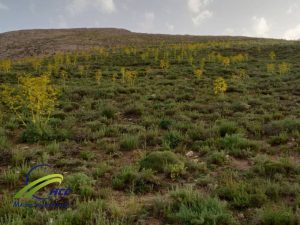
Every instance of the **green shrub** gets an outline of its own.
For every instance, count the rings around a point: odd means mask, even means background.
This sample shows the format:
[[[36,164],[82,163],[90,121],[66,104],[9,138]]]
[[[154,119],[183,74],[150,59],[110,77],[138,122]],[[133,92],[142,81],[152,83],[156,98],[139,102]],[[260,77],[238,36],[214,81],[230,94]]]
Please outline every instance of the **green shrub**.
[[[226,208],[226,204],[215,198],[213,198],[201,195],[199,192],[190,188],[176,190],[170,193],[170,200],[162,202],[161,205],[163,206],[162,213],[165,217],[168,223],[176,224],[191,225],[196,225],[200,224],[205,225],[212,225],[235,224],[233,217]]]
[[[76,110],[80,108],[80,104],[79,104],[75,102],[64,102],[62,106],[62,107],[65,113],[66,112],[70,112],[74,110]]]
[[[247,111],[250,107],[251,106],[246,103],[242,102],[234,102],[232,105],[232,107],[233,111],[238,112],[242,112]]]
[[[142,169],[152,169],[153,171],[162,172],[167,172],[170,165],[182,165],[183,162],[182,161],[175,153],[168,151],[155,151],[157,152],[152,152],[142,159],[139,163]]]
[[[169,175],[171,179],[176,179],[180,177],[180,176],[185,174],[186,172],[186,168],[184,163],[180,163],[182,164],[168,164],[165,169],[165,173],[166,171]]]
[[[23,142],[30,143],[35,143],[44,138],[42,137],[45,135],[42,130],[36,127],[35,125],[31,124],[29,125],[28,125],[24,132],[22,134],[21,138]]]

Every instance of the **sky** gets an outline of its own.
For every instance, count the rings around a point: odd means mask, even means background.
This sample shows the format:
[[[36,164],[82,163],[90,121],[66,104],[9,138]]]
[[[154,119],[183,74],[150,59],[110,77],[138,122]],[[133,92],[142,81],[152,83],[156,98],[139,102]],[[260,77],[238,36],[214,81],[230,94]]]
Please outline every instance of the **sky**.
[[[206,35],[216,35],[247,36],[273,38],[280,38],[293,40],[300,39],[300,0],[0,0],[0,33],[16,30],[42,28],[58,28],[109,27],[124,28],[135,32],[154,33],[177,34]]]

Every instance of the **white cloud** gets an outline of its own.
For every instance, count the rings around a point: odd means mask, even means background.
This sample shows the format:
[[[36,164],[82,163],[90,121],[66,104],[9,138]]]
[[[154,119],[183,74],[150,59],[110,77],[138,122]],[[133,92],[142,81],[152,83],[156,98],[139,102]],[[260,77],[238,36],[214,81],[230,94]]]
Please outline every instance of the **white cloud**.
[[[284,33],[284,38],[288,40],[295,40],[300,39],[300,24],[297,25],[297,26],[288,30]]]
[[[234,35],[235,32],[233,28],[226,28],[223,33],[223,35]]]
[[[212,17],[213,15],[213,13],[212,12],[208,10],[205,10],[201,12],[196,16],[192,18],[192,20],[194,25],[198,26],[205,20]]]
[[[298,6],[298,5],[299,4],[295,3],[291,5],[290,5],[286,12],[287,14],[291,14],[297,10]]]
[[[212,17],[213,16],[213,12],[207,9],[207,6],[214,0],[188,0],[187,3],[188,8],[191,13],[193,14],[192,17],[192,21],[195,26],[198,26],[205,20]]]
[[[29,6],[30,12],[33,14],[37,13],[36,12],[36,6],[33,1],[30,1]]]
[[[68,4],[67,4],[66,8],[69,13],[73,15],[79,14],[80,13],[85,10],[87,5],[85,0],[73,0]]]
[[[166,23],[167,29],[172,32],[173,32],[175,28],[173,24]]]
[[[68,24],[64,16],[63,15],[59,15],[58,18],[58,28],[69,28]]]
[[[70,24],[68,23],[67,18],[65,15],[60,14],[54,17],[49,19],[50,28],[51,27],[53,27],[61,29],[68,28],[70,28]]]
[[[257,18],[259,17],[253,17],[253,28],[256,36],[261,37],[267,37],[270,30],[270,26],[265,18],[263,17]]]
[[[188,7],[191,12],[195,13],[199,13],[211,2],[213,1],[211,0],[188,0]]]
[[[147,21],[151,21],[152,22],[155,18],[155,16],[153,12],[148,12],[146,13],[145,14],[145,18]]]
[[[155,15],[153,12],[147,12],[144,14],[144,18],[143,21],[138,24],[139,26],[139,31],[144,32],[149,32],[153,31],[154,27]]]
[[[114,0],[70,0],[69,4],[67,4],[66,8],[68,12],[72,15],[76,15],[81,13],[91,8],[94,8],[99,10],[105,13],[111,13],[116,11]]]
[[[102,6],[102,7],[105,12],[110,13],[114,12],[116,9],[115,5],[114,0],[99,0],[94,2],[98,2],[98,4]]]
[[[0,2],[0,10],[8,10],[8,7],[4,4]]]

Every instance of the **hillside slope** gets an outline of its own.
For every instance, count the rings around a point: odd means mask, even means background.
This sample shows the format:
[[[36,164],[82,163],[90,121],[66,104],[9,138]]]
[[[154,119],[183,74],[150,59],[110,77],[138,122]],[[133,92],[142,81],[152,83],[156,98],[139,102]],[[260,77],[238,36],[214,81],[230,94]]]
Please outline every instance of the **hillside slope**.
[[[213,40],[226,40],[255,39],[253,38],[217,36],[202,36],[180,35],[147,34],[130,32],[130,31],[124,29],[108,28],[79,28],[77,29],[44,29],[30,30],[14,31],[0,34],[0,58],[20,58],[28,56],[36,55],[51,54],[58,51],[70,51],[86,49],[102,46],[111,46],[132,44],[136,45],[158,43],[163,41],[174,42],[189,42]]]
[[[82,225],[160,225],[165,224],[188,225],[273,225],[300,224],[300,49],[299,42],[277,40],[222,37],[178,36],[138,34],[124,30],[106,29],[83,30],[30,31],[13,32],[1,35],[1,44],[10,42],[10,48],[1,55],[19,57],[23,55],[108,45],[114,47],[54,54],[50,56],[0,61],[0,225]],[[63,174],[63,184],[44,187],[35,193],[41,198],[17,198],[26,181],[32,182],[51,174]],[[24,197],[36,190],[40,183],[29,190]],[[116,44],[133,43],[115,48]]]

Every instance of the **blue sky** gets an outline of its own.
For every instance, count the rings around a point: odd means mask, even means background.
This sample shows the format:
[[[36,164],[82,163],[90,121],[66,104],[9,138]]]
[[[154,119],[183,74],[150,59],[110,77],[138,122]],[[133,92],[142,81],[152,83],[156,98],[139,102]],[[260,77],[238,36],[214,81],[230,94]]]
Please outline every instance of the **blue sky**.
[[[300,0],[50,0],[0,0],[0,32],[24,29],[45,28],[101,27],[111,27],[124,28],[136,32],[157,33],[180,34],[211,35],[237,35],[261,37],[267,37],[291,39],[300,39]]]

